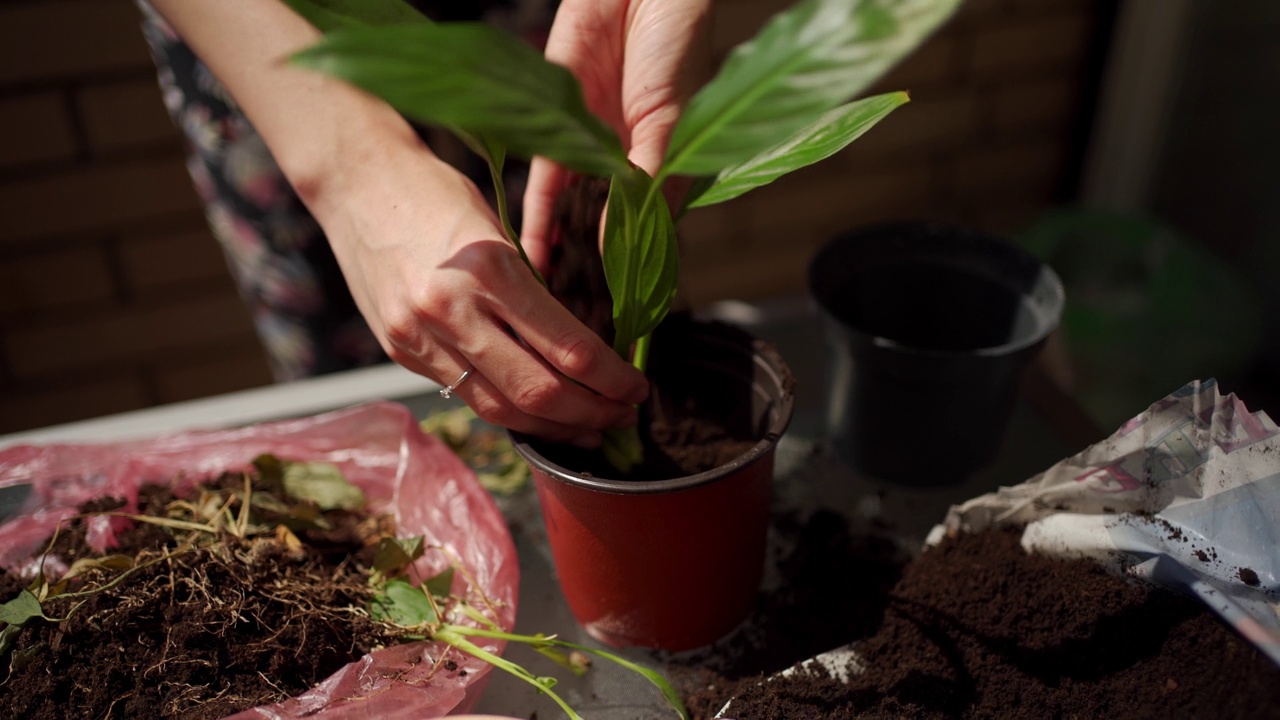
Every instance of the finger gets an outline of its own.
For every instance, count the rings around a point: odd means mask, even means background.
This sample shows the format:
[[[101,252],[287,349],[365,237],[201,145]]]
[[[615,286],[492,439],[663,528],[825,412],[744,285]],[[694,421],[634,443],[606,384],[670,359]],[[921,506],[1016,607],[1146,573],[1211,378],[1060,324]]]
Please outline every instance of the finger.
[[[476,369],[466,380],[454,390],[480,418],[492,424],[525,434],[531,435],[555,442],[570,443],[581,447],[592,448],[599,446],[602,438],[600,430],[561,423],[525,412],[518,407],[487,377]]]
[[[532,263],[541,272],[548,273],[552,240],[551,234],[556,220],[554,216],[557,199],[568,183],[569,173],[561,166],[545,158],[536,157],[531,164],[523,202],[521,242]]]
[[[635,425],[637,412],[631,404],[604,397],[581,385],[554,369],[530,347],[503,333],[491,333],[485,346],[475,355],[468,355],[475,361],[476,366],[517,409],[531,416],[570,426],[593,430],[604,430]]]
[[[439,344],[427,352],[412,352],[400,347],[389,347],[389,353],[397,363],[415,373],[436,381],[443,387],[451,387],[450,393],[460,398],[482,419],[492,424],[557,442],[565,442],[588,448],[597,447],[601,441],[601,433],[596,429],[573,426],[532,415],[521,410],[498,389],[483,373],[481,369],[470,364],[461,353]],[[427,355],[431,356],[428,362],[422,358]]]
[[[536,286],[523,298],[518,294],[495,295],[492,300],[494,316],[506,323],[535,353],[546,361],[550,367],[610,400],[632,406],[648,397],[649,387],[645,376],[606,345],[601,338],[577,320],[569,310],[549,296],[545,289]]]

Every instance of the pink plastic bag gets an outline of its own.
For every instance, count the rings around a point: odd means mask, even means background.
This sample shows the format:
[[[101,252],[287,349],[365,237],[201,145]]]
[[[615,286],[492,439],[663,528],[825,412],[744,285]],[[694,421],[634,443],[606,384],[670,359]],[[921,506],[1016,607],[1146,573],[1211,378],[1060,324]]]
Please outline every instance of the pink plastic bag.
[[[457,557],[483,594],[495,602],[500,626],[511,628],[515,620],[519,566],[513,541],[497,507],[470,470],[439,439],[422,433],[406,408],[392,403],[373,403],[312,417],[227,430],[190,432],[153,439],[105,444],[71,444],[14,447],[0,451],[0,487],[28,483],[34,486],[18,517],[0,527],[0,563],[12,571],[27,563],[60,520],[73,515],[83,501],[105,496],[125,497],[133,510],[140,485],[183,477],[179,492],[224,471],[246,469],[255,456],[268,452],[286,460],[331,462],[340,467],[348,479],[365,490],[371,509],[394,511],[400,536],[424,535],[426,544],[445,546]],[[419,642],[378,650],[341,669],[319,686],[285,703],[248,710],[234,716],[235,720],[296,718],[413,720],[469,710],[486,684],[490,665],[454,651],[457,670],[432,670],[445,645]],[[427,578],[448,567],[449,559],[438,550],[421,559],[419,569]],[[100,517],[90,539],[99,547],[109,546],[118,527]],[[456,573],[453,591],[460,595],[472,591],[462,573]],[[501,653],[502,643],[476,639],[484,648]]]

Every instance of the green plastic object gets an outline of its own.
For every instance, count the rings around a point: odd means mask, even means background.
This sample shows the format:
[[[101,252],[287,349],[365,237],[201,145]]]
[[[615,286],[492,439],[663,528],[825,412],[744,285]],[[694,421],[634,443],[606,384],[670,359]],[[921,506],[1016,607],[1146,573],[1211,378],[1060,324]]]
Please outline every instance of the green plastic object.
[[[1066,307],[1061,325],[1074,378],[1073,392],[1102,427],[1116,427],[1145,409],[1149,404],[1194,379],[1215,377],[1229,386],[1255,358],[1260,342],[1262,320],[1261,301],[1241,273],[1201,244],[1157,220],[1138,215],[1079,209],[1058,209],[1044,214],[1018,240],[1057,271],[1066,289]]]

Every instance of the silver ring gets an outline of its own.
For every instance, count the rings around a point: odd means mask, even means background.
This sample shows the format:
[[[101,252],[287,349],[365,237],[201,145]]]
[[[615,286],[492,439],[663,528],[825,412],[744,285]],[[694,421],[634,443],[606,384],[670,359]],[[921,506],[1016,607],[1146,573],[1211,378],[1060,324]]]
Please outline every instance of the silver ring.
[[[439,390],[439,393],[442,398],[447,399],[451,398],[455,390],[468,378],[471,373],[470,369],[463,372],[455,382]]]

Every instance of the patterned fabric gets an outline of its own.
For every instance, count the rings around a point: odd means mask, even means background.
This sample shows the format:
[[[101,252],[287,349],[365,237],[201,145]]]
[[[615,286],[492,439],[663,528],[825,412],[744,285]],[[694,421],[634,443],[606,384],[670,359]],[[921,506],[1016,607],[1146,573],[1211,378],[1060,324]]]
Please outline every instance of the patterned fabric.
[[[285,381],[383,362],[387,358],[357,309],[324,234],[285,179],[263,141],[216,78],[146,0],[136,0],[143,17],[143,31],[155,63],[166,109],[186,139],[188,169],[213,233],[221,245],[242,298],[248,306],[277,381]],[[414,4],[436,20],[485,20],[522,35],[539,48],[544,42],[554,13],[554,0],[521,0],[497,1],[455,0],[451,2],[419,2]],[[525,167],[510,162],[506,189],[514,206],[522,195]],[[463,169],[493,200],[486,167],[474,157]]]

